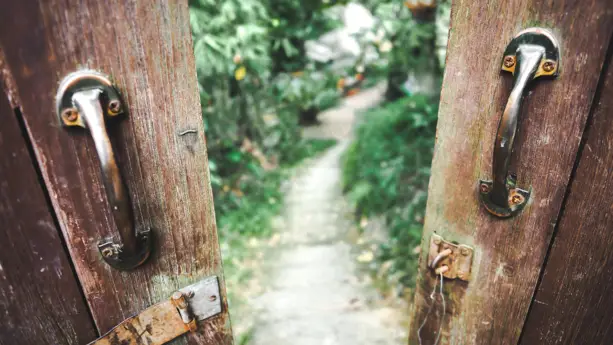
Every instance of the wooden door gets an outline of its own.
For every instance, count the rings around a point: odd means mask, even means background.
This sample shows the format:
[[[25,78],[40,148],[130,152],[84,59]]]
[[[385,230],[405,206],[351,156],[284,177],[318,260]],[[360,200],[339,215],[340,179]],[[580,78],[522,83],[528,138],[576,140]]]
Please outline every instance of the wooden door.
[[[412,313],[409,344],[466,344],[517,344],[520,340],[524,344],[610,344],[611,299],[605,292],[611,285],[609,262],[611,250],[610,181],[606,181],[611,167],[609,147],[612,138],[610,116],[603,114],[610,108],[606,93],[611,93],[610,82],[603,82],[603,67],[611,57],[609,51],[613,28],[613,5],[608,0],[552,2],[531,1],[479,1],[455,0],[452,5],[450,38],[440,106],[437,135],[415,298]],[[531,195],[522,211],[510,218],[495,217],[484,208],[480,200],[480,179],[492,179],[492,158],[498,127],[514,81],[510,74],[501,71],[505,49],[516,34],[530,27],[549,29],[560,45],[559,77],[552,79],[539,78],[532,83],[525,95],[512,153],[510,171],[517,176],[517,186],[531,189]],[[443,301],[437,292],[441,283],[439,276],[429,266],[432,260],[429,254],[433,234],[440,236],[451,246],[462,244],[473,248],[472,265],[467,279],[443,279]]]
[[[0,242],[2,246],[0,253],[0,344],[83,344],[96,337],[95,329],[68,256],[63,247],[59,231],[35,168],[27,140],[18,121],[19,109],[12,108],[7,97],[3,93],[0,97],[0,182]]]
[[[0,13],[0,46],[5,95],[0,100],[2,108],[2,198],[4,227],[0,233],[13,247],[0,255],[3,272],[0,291],[6,294],[6,289],[34,289],[35,294],[10,290],[17,297],[9,300],[10,323],[2,322],[1,344],[28,343],[83,344],[153,304],[168,299],[173,291],[209,276],[218,276],[221,291],[222,313],[202,323],[198,331],[179,338],[175,343],[196,344],[228,344],[232,342],[208,170],[204,132],[194,62],[187,1],[24,1],[3,1]],[[63,128],[59,125],[54,98],[61,80],[71,72],[84,69],[95,70],[109,76],[122,94],[127,117],[120,121],[109,121],[108,130],[121,175],[128,191],[136,229],[150,228],[154,235],[154,246],[148,262],[131,271],[116,270],[105,263],[98,252],[99,241],[117,232],[100,171],[100,161],[89,131]],[[22,203],[29,211],[14,208]],[[6,103],[9,98],[15,113]]]

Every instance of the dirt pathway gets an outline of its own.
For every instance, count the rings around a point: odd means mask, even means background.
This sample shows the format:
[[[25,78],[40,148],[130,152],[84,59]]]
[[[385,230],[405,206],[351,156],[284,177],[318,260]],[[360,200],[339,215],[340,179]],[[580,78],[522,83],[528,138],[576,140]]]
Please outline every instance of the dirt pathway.
[[[356,110],[372,105],[380,99],[381,88],[365,92],[345,101],[344,105],[321,115],[321,126],[307,129],[305,135],[311,137],[333,137],[339,139],[339,144],[311,162],[290,181],[279,246],[275,253],[269,253],[264,263],[270,273],[265,283],[267,291],[255,299],[256,313],[253,337],[249,344],[260,345],[394,345],[406,344],[406,336],[398,321],[400,311],[385,305],[379,301],[378,293],[358,276],[350,238],[353,227],[350,209],[344,201],[340,188],[340,158],[349,143]]]

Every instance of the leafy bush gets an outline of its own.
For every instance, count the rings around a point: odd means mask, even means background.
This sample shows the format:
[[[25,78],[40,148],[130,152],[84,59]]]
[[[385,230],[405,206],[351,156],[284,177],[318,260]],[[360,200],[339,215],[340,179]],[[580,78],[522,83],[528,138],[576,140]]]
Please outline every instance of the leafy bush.
[[[336,87],[336,77],[327,73],[309,70],[291,74],[281,74],[276,77],[274,81],[274,92],[278,103],[295,109],[300,115],[300,123],[305,124],[314,123],[319,112],[335,106],[339,101],[341,96],[339,91]]]
[[[420,243],[434,143],[437,115],[437,105],[425,96],[416,95],[398,100],[366,112],[356,131],[356,139],[348,149],[343,160],[343,188],[355,206],[358,219],[380,215],[384,215],[389,233],[390,241],[381,245],[378,255],[379,260],[392,262],[391,273],[400,274],[402,283],[408,286],[412,285],[416,266],[415,260],[410,260],[409,255]]]
[[[277,31],[275,22],[293,21],[289,18],[271,17],[269,10],[283,1],[237,0],[190,0],[190,15],[203,116],[207,138],[210,172],[217,214],[221,224],[225,219],[221,216],[236,217],[248,217],[254,229],[260,228],[265,232],[258,219],[267,219],[271,217],[266,209],[252,207],[251,200],[258,204],[269,205],[268,200],[279,199],[273,187],[278,181],[275,177],[278,166],[292,164],[312,153],[312,144],[300,139],[299,115],[302,109],[332,104],[329,91],[336,92],[335,85],[329,88],[310,74],[300,79],[297,96],[293,98],[285,93],[281,103],[275,87],[277,79],[295,78],[288,74],[273,76],[271,53],[277,40],[282,39],[281,33],[270,34]],[[242,213],[232,214],[240,209],[250,210]],[[300,1],[294,1],[292,7],[300,6]],[[310,17],[319,18],[320,14],[314,13]],[[281,6],[275,10],[279,11],[286,7]],[[303,8],[300,15],[306,15]],[[243,229],[229,227],[238,231]]]
[[[304,1],[300,0],[265,0],[266,7],[270,15],[270,23],[269,34],[271,38],[271,56],[273,60],[273,69],[274,73],[285,72],[294,72],[304,70],[308,62],[305,52],[304,43],[308,40],[317,38],[341,24],[337,20],[323,10],[334,4],[343,3],[343,1],[317,0]]]

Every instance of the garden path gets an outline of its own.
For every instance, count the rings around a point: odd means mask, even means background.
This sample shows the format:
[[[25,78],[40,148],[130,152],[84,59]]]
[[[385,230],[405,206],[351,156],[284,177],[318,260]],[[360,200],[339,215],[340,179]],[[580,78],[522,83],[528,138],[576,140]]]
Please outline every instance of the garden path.
[[[351,233],[354,227],[350,208],[346,203],[341,192],[340,181],[340,157],[349,144],[356,112],[377,103],[382,96],[382,87],[366,91],[344,101],[341,106],[320,115],[321,124],[305,129],[305,137],[330,138],[338,139],[339,143],[321,156],[312,160],[289,181],[279,247],[274,254],[267,254],[263,264],[269,272],[264,293],[253,300],[257,310],[251,345],[387,345],[406,344],[406,332],[398,322],[401,311],[382,304],[377,292],[357,274],[355,259],[357,255],[352,249]]]

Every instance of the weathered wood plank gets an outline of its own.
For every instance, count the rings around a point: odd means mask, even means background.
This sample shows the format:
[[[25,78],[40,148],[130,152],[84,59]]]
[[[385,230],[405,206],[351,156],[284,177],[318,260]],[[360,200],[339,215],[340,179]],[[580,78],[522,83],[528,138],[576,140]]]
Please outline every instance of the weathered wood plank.
[[[613,235],[613,183],[613,131],[613,97],[613,64],[609,64],[608,68],[594,113],[586,131],[586,137],[579,163],[558,226],[552,247],[522,335],[522,344],[562,344],[587,345],[610,344],[613,340]]]
[[[0,174],[0,258],[0,344],[6,345],[17,344],[83,344],[96,336],[93,321],[88,314],[86,303],[78,286],[77,278],[71,268],[69,258],[61,243],[59,230],[55,224],[47,201],[39,182],[35,168],[15,115],[4,94],[0,94]]]
[[[436,146],[432,169],[421,259],[410,333],[410,344],[419,344],[417,331],[426,316],[435,279],[434,274],[427,269],[427,248],[430,235],[435,232],[450,240],[474,246],[476,250],[471,281],[467,283],[455,280],[445,282],[447,304],[446,313],[441,321],[439,304],[427,320],[421,333],[423,344],[432,344],[442,326],[442,344],[516,344],[518,340],[571,173],[613,27],[613,12],[608,0],[545,2],[529,0],[513,1],[490,1],[458,0],[453,2],[450,38],[439,115]],[[491,179],[492,153],[496,130],[512,84],[512,76],[500,72],[503,50],[514,35],[523,29],[534,26],[549,27],[560,41],[562,56],[561,76],[556,80],[538,80],[526,96],[514,148],[511,170],[517,173],[519,187],[532,187],[532,198],[523,213],[511,219],[497,219],[486,212],[479,202],[477,188],[479,178]]]
[[[14,75],[26,125],[56,213],[98,329],[102,333],[143,309],[168,297],[172,291],[209,275],[219,275],[224,304],[226,300],[207,164],[207,158],[186,1],[43,1],[25,0],[5,3],[0,15],[0,43],[4,48],[8,67]],[[101,181],[100,166],[88,131],[62,129],[56,122],[53,98],[62,76],[81,68],[91,68],[112,76],[124,96],[129,112],[124,120],[108,126],[121,172],[130,194],[137,228],[149,227],[154,231],[156,246],[148,263],[132,272],[120,272],[109,267],[100,258],[96,248],[99,240],[112,234],[114,226]],[[199,328],[199,333],[187,335],[190,344],[230,344],[231,336],[227,307],[224,312]],[[187,128],[195,131],[180,137]]]

